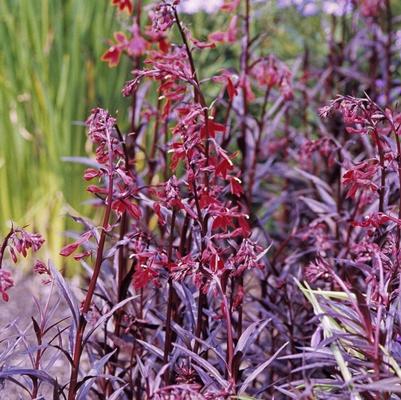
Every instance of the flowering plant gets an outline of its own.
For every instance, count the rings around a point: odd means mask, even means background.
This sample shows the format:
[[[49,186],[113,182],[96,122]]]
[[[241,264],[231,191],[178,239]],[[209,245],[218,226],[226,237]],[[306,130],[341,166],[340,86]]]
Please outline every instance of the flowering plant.
[[[297,62],[287,64],[267,49],[256,28],[263,2],[222,0],[218,12],[226,26],[199,39],[186,25],[185,7],[177,0],[154,1],[148,9],[141,1],[111,1],[128,21],[125,32],[117,32],[101,59],[116,68],[123,56],[132,61],[132,74],[120,90],[130,103],[129,112],[116,116],[102,108],[94,108],[85,123],[93,153],[84,175],[94,206],[102,215],[101,225],[87,218],[73,217],[83,228],[59,252],[64,257],[74,256],[88,274],[83,291],[74,291],[52,264],[36,261],[34,269],[58,289],[70,316],[53,324],[49,318],[57,311],[47,303],[39,321],[32,319],[37,346],[31,351],[32,369],[8,368],[4,357],[0,376],[24,387],[33,400],[45,385],[52,387],[55,398],[193,399],[276,398],[362,399],[391,398],[400,392],[399,305],[399,272],[401,229],[401,118],[394,104],[398,91],[392,79],[393,67],[392,10],[390,2],[346,2],[343,13],[332,12],[326,60],[312,65],[307,49]],[[8,248],[12,260],[29,249],[38,250],[44,239],[14,227],[3,243],[0,261]],[[63,382],[44,370],[47,353],[63,354],[70,368]],[[208,59],[226,50],[236,55],[235,64],[214,70],[207,76],[199,58]],[[356,58],[362,36],[376,35],[380,28],[382,36],[371,37],[370,59]],[[8,270],[0,270],[0,292],[5,300],[14,283]],[[16,379],[22,375],[31,378],[31,385]],[[386,61],[375,69],[380,54]],[[383,91],[378,90],[378,81],[383,80]],[[336,42],[340,29],[343,42]]]

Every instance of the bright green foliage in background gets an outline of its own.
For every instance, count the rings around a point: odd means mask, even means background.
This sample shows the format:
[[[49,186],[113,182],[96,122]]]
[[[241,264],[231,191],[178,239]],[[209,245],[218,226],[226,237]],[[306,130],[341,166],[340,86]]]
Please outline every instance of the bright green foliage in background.
[[[65,214],[68,209],[67,204],[79,209],[85,195],[80,166],[60,161],[63,156],[78,156],[84,154],[85,142],[84,128],[76,122],[85,120],[91,108],[98,104],[116,110],[123,101],[119,89],[128,76],[127,64],[112,70],[99,60],[113,31],[119,28],[114,15],[115,11],[108,1],[89,0],[1,0],[0,5],[0,40],[2,44],[0,50],[0,233],[5,233],[11,220],[19,224],[27,224],[44,235],[53,258],[61,247],[67,221]]]

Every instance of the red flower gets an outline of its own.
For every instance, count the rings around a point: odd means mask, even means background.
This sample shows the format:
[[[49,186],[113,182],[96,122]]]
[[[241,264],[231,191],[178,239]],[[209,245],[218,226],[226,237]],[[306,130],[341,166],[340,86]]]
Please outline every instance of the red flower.
[[[217,176],[222,176],[220,177],[226,178],[227,174],[227,172],[233,169],[233,164],[230,159],[222,158],[220,162],[216,165],[216,169],[215,172]]]
[[[349,96],[339,96],[330,102],[328,106],[322,107],[319,111],[321,117],[326,118],[330,117],[335,112],[339,111],[342,115],[344,123],[348,132],[354,134],[365,134],[376,130],[377,123],[386,119],[386,117],[381,110],[370,98],[357,98]]]
[[[151,29],[149,29],[145,31],[145,33],[147,38],[150,43],[157,43],[159,47],[159,48],[163,53],[167,53],[170,49],[170,45],[167,39],[165,34],[162,32],[157,32]]]
[[[232,194],[238,197],[242,197],[240,196],[244,193],[243,191],[242,184],[240,179],[236,177],[231,177],[229,178],[230,182],[230,190]]]
[[[141,289],[145,287],[151,282],[157,283],[156,279],[158,275],[157,273],[150,268],[145,266],[137,266],[133,277],[133,285],[136,290]]]
[[[240,285],[237,290],[235,294],[233,304],[233,308],[236,309],[241,305],[245,296],[245,291],[243,286],[241,285]]]
[[[233,227],[233,223],[232,216],[228,213],[224,213],[223,212],[219,213],[214,220],[212,225],[212,229],[215,230],[222,229],[223,232],[227,232],[228,227]]]
[[[201,49],[208,48],[213,48],[216,46],[214,42],[204,42],[197,39],[193,37],[191,32],[189,31],[188,30],[187,35],[188,38],[197,48]]]
[[[134,71],[136,76],[136,78],[127,82],[123,88],[122,92],[125,97],[129,96],[136,90],[139,83],[142,78],[148,78],[163,81],[163,83],[169,83],[181,80],[185,82],[192,82],[193,78],[191,69],[185,49],[181,48],[175,48],[168,54],[154,52],[144,63],[151,65],[151,69]]]
[[[92,235],[92,231],[88,231],[81,235],[79,239],[71,244],[67,245],[60,251],[60,255],[66,257],[72,254],[77,248],[90,239]]]
[[[101,56],[101,60],[107,62],[109,65],[109,67],[114,67],[118,65],[120,60],[121,55],[123,51],[128,44],[127,38],[126,37],[124,33],[120,32],[115,32],[114,34],[114,38],[116,42]]]
[[[223,124],[217,123],[216,122],[212,120],[208,120],[208,124],[207,125],[208,131],[206,131],[206,125],[203,125],[203,126],[201,130],[201,138],[205,139],[206,137],[207,139],[207,133],[209,134],[209,138],[215,138],[217,132],[218,133],[224,133],[226,129],[226,128]]]
[[[255,95],[252,90],[250,80],[248,76],[244,74],[240,77],[239,83],[239,87],[243,89],[245,93],[246,99],[249,102],[253,102],[255,99]]]
[[[280,91],[284,98],[284,99],[288,101],[293,99],[293,93],[291,83],[291,73],[287,66],[272,55],[268,57],[263,59],[256,63],[252,69],[252,74],[257,80],[259,85],[264,86],[271,88],[276,87]]]
[[[187,255],[183,257],[179,256],[179,260],[178,260],[177,264],[174,265],[171,271],[171,276],[172,276],[174,280],[181,281],[186,277],[193,274],[193,273],[197,271],[198,267],[198,263],[194,261],[191,255]]]
[[[162,209],[160,204],[155,202],[153,205],[153,209],[158,218],[158,221],[161,226],[165,225],[166,221],[165,217],[162,212]]]
[[[217,76],[213,78],[214,81],[226,83],[226,87],[227,93],[231,101],[235,98],[234,97],[238,94],[238,92],[233,82],[233,75],[228,72],[229,71],[225,71],[219,76]]]
[[[109,66],[110,67],[114,67],[118,65],[119,64],[120,56],[121,58],[122,49],[118,47],[113,45],[101,56],[101,60],[107,62]]]
[[[373,159],[365,162],[361,163],[355,167],[347,171],[343,176],[343,181],[344,185],[349,187],[346,197],[354,198],[358,190],[368,190],[375,193],[378,189],[377,185],[372,182],[378,168],[378,160]]]
[[[365,216],[363,220],[359,221],[353,221],[352,224],[353,226],[370,227],[378,228],[382,225],[387,223],[391,221],[397,224],[397,225],[401,225],[401,220],[397,218],[386,214],[381,212],[377,212],[367,216]]]
[[[133,11],[133,5],[132,0],[113,0],[112,3],[113,5],[118,7],[120,11],[127,11],[130,15]]]
[[[141,211],[139,207],[135,204],[125,199],[116,199],[112,204],[112,209],[120,213],[126,212],[131,215],[134,219],[139,220],[141,217]]]

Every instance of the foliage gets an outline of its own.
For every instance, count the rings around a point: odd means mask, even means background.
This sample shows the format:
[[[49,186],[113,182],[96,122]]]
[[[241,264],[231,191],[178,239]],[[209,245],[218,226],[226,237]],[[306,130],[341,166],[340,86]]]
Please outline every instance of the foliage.
[[[1,377],[25,391],[33,399],[50,387],[53,398],[82,399],[211,399],[256,398],[333,399],[399,399],[401,390],[401,355],[399,341],[401,210],[401,117],[396,106],[399,90],[397,23],[396,8],[387,0],[340,2],[318,2],[325,13],[320,33],[327,38],[326,52],[316,57],[305,42],[301,55],[288,65],[275,54],[261,33],[264,2],[224,1],[217,16],[224,21],[218,29],[203,36],[188,28],[178,0],[155,1],[146,15],[141,1],[112,0],[121,13],[133,13],[126,28],[116,33],[101,58],[115,68],[126,58],[133,66],[132,77],[121,89],[130,102],[129,122],[101,108],[94,108],[85,123],[94,158],[78,159],[87,165],[84,175],[94,207],[103,212],[102,225],[74,214],[73,218],[81,227],[59,253],[64,257],[74,257],[88,275],[83,290],[74,290],[51,263],[35,262],[35,268],[58,293],[66,309],[62,318],[48,302],[32,323],[35,345],[30,344],[25,330],[16,343],[6,340],[1,359]],[[38,249],[42,237],[13,228],[2,244],[2,259],[7,247],[25,255],[27,248]],[[306,10],[307,1],[275,5],[288,17]],[[59,379],[49,360],[64,357],[70,376]],[[10,271],[0,274],[2,297],[7,300],[13,284]],[[212,61],[224,54],[231,54],[224,68],[214,68]],[[21,362],[18,352],[23,345],[29,358]]]

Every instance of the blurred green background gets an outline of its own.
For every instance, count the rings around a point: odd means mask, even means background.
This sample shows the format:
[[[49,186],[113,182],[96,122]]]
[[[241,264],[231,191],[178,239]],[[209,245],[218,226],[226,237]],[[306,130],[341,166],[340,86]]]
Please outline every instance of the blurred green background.
[[[85,212],[80,205],[85,198],[85,186],[80,174],[82,167],[76,164],[60,161],[63,156],[79,156],[85,153],[85,136],[82,124],[92,107],[100,104],[113,110],[120,108],[123,101],[120,94],[120,88],[129,74],[128,63],[123,63],[118,69],[110,69],[99,60],[113,31],[119,28],[114,9],[108,1],[89,0],[0,0],[0,39],[2,43],[0,53],[0,233],[5,234],[11,220],[41,232],[46,237],[48,253],[56,257],[63,241],[63,232],[69,222],[65,217],[70,208]]]
[[[65,216],[69,211],[75,215],[89,211],[82,203],[86,198],[85,184],[81,176],[83,166],[63,161],[63,157],[85,155],[86,138],[82,124],[92,108],[96,106],[107,108],[114,114],[118,109],[123,128],[127,119],[128,102],[122,98],[120,91],[124,82],[129,76],[129,63],[124,59],[118,68],[111,69],[99,60],[115,30],[122,30],[121,19],[109,0],[0,0],[0,39],[2,44],[0,50],[0,237],[8,230],[11,221],[42,233],[47,241],[46,253],[57,262],[58,253],[63,244],[65,231],[71,223]],[[291,64],[295,58],[302,55],[306,42],[314,51],[311,56],[321,57],[325,52],[325,42],[322,28],[322,15],[304,18],[293,8],[287,8],[285,13],[278,9],[275,1],[268,1],[269,8],[259,2],[253,11],[259,15],[251,29],[261,35],[257,43],[257,51],[266,54],[272,51]],[[196,52],[195,57],[201,77],[206,77],[222,68],[238,67],[240,47],[224,46],[215,51]],[[184,16],[185,21],[199,39],[205,39],[210,32],[223,29],[228,23],[228,15],[214,14],[212,19],[202,12],[192,16]]]

